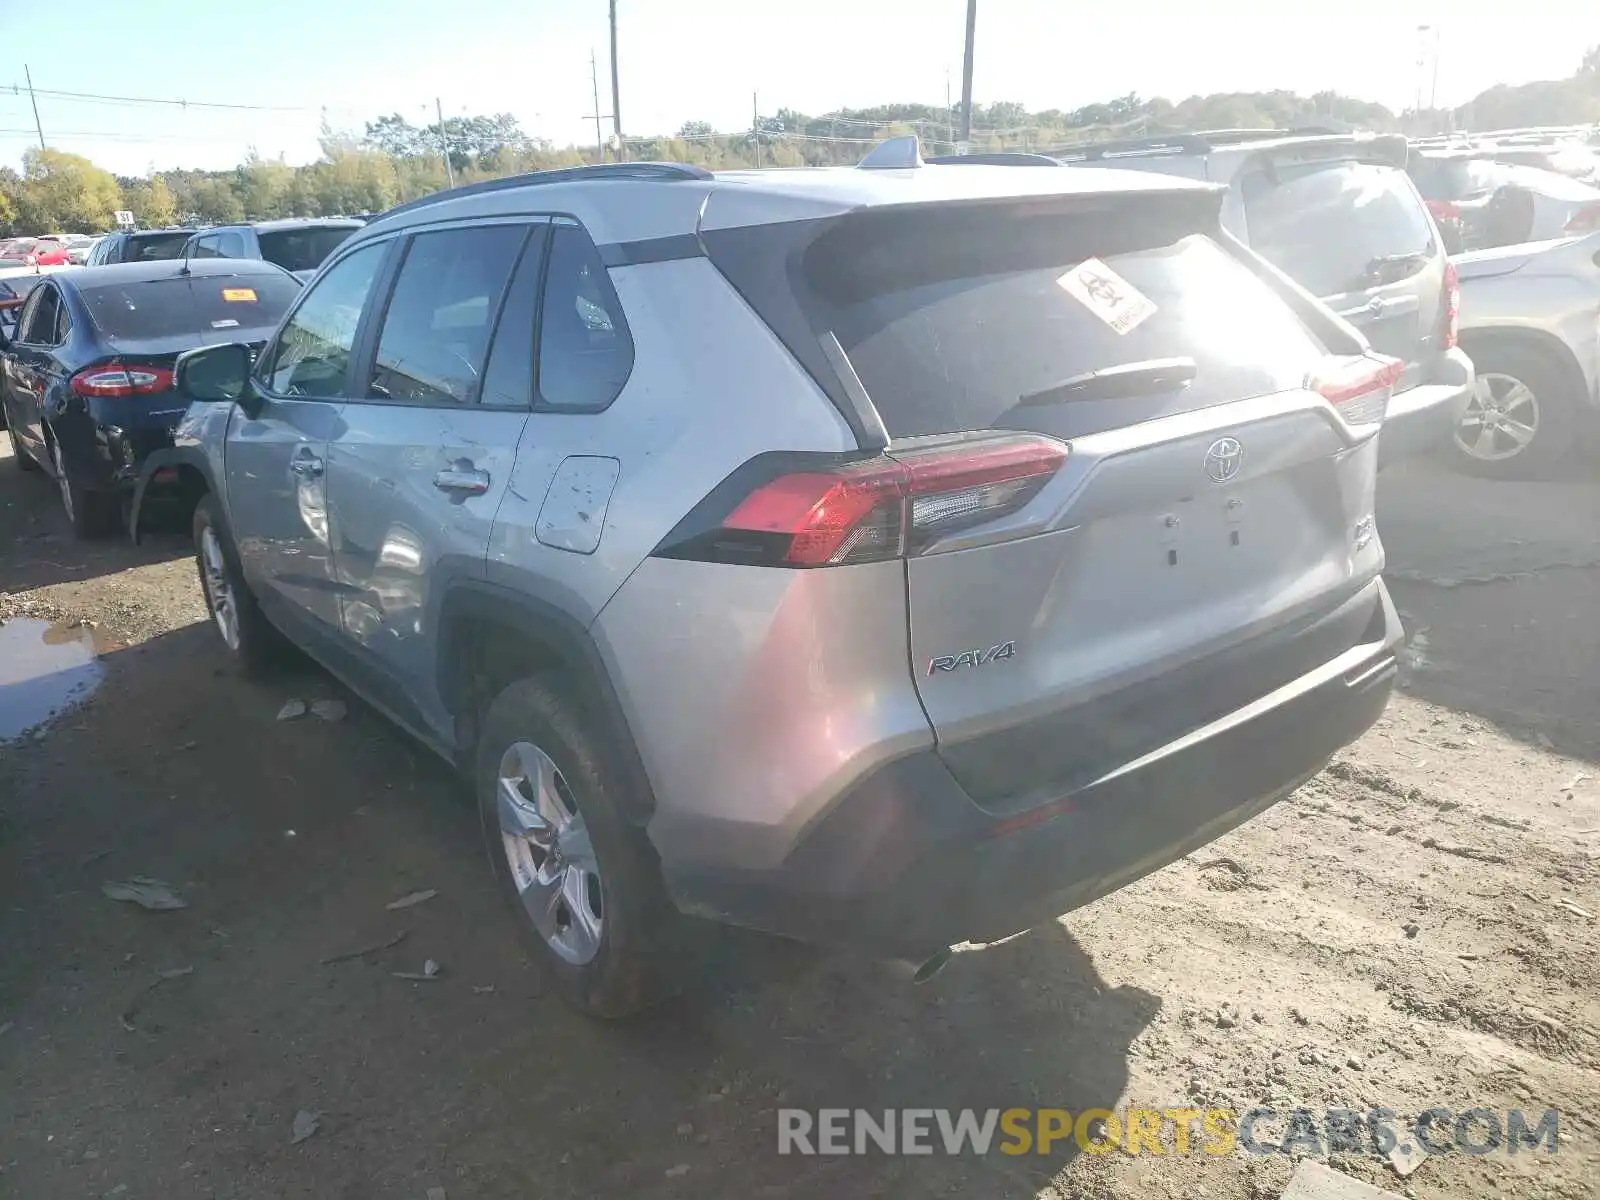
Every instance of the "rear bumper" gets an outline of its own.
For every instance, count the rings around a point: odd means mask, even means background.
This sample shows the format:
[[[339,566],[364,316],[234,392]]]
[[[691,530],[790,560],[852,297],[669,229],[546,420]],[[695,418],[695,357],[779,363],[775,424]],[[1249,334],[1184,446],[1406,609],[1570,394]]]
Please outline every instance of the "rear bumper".
[[[1374,581],[1382,614],[1370,636],[1314,670],[1082,787],[1025,812],[999,819],[973,802],[932,750],[916,753],[876,771],[840,800],[781,864],[767,871],[703,870],[663,863],[668,890],[681,909],[698,915],[816,942],[857,947],[888,956],[919,958],[955,942],[994,940],[1079,907],[1179,858],[1240,824],[1293,790],[1378,719],[1393,688],[1400,623],[1381,581]]]
[[[118,410],[76,414],[54,423],[68,469],[77,485],[92,491],[131,491],[137,482],[141,465],[150,454],[173,446],[173,431],[183,415],[183,410],[146,413],[126,403]],[[101,408],[109,408],[113,402],[100,401]]]
[[[1379,467],[1408,458],[1431,453],[1447,446],[1466,409],[1475,381],[1475,373],[1469,358],[1457,348],[1446,353],[1442,367],[1436,373],[1447,377],[1447,381],[1420,385],[1394,395],[1389,403],[1379,438]]]

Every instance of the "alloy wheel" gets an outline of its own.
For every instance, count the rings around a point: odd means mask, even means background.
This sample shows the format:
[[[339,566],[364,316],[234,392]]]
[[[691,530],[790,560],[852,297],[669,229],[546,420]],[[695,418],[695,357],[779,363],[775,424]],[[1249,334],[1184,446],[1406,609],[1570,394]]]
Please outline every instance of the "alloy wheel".
[[[59,444],[52,440],[51,447],[53,468],[65,511],[69,521],[75,520],[75,506],[72,488],[64,463]]]
[[[1465,411],[1455,432],[1456,443],[1463,453],[1478,461],[1497,462],[1513,458],[1525,451],[1538,435],[1540,427],[1540,407],[1535,392],[1520,380],[1507,374],[1490,372],[1479,374]]]
[[[579,966],[591,962],[599,952],[604,926],[604,899],[599,866],[586,825],[562,773],[547,753],[531,743],[517,742],[504,752],[496,779],[496,804],[504,851],[513,882],[530,921],[554,952],[564,960]]]

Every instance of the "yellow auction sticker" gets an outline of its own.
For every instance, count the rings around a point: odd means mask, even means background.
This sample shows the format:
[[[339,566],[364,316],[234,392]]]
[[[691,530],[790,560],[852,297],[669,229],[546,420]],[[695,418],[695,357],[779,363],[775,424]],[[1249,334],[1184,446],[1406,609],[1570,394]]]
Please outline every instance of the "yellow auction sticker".
[[[223,288],[222,297],[225,302],[256,302],[258,294],[251,288]]]

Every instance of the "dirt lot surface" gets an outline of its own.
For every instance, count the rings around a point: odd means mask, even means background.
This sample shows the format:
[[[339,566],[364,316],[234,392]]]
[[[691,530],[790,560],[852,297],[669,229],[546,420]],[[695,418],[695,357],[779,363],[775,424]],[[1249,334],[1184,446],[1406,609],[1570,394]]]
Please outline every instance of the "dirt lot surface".
[[[275,720],[284,700],[339,696],[338,686],[310,665],[253,685],[222,669],[182,536],[132,546],[71,542],[48,482],[0,461],[0,673],[34,652],[58,654],[52,681],[0,684],[0,717],[17,725],[49,690],[86,689],[44,729],[0,745],[0,1196],[14,1197],[428,1197],[695,1196],[1278,1197],[1294,1164],[1287,1154],[1089,1155],[1060,1142],[1046,1155],[804,1158],[776,1154],[778,1107],[1308,1107],[1560,1110],[1560,1153],[1433,1154],[1406,1178],[1370,1152],[1334,1153],[1337,1170],[1415,1197],[1590,1197],[1600,1181],[1600,603],[1600,570],[1569,565],[1596,535],[1571,516],[1600,509],[1592,483],[1514,492],[1424,471],[1386,480],[1379,528],[1394,514],[1395,594],[1412,633],[1403,688],[1379,726],[1287,801],[1203,851],[1045,929],[965,954],[920,988],[889,977],[878,967],[731,932],[683,1000],[627,1027],[598,1027],[566,1011],[520,948],[488,880],[473,808],[442,767],[354,700],[344,721]],[[169,880],[189,901],[182,911],[150,912],[106,898],[100,885],[136,875]],[[433,958],[442,971],[426,983],[395,978]],[[422,888],[438,895],[399,912],[385,905]],[[300,1111],[319,1115],[312,1137],[291,1141]],[[404,934],[404,941],[358,958],[324,961]],[[1261,1122],[1263,1142],[1282,1136],[1282,1120]]]

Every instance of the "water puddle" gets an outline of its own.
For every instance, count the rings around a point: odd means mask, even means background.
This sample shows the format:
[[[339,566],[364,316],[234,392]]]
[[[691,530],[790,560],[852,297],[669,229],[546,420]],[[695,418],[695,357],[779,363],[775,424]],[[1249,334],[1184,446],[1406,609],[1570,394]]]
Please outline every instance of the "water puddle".
[[[89,694],[103,676],[97,654],[114,647],[97,639],[91,630],[66,623],[53,624],[39,619],[15,618],[0,625],[0,743],[11,740]]]

